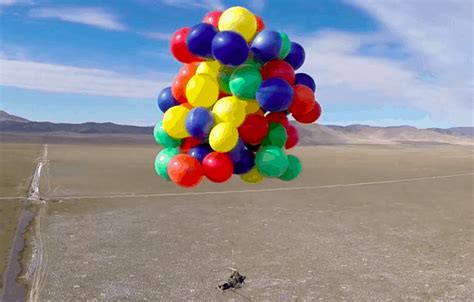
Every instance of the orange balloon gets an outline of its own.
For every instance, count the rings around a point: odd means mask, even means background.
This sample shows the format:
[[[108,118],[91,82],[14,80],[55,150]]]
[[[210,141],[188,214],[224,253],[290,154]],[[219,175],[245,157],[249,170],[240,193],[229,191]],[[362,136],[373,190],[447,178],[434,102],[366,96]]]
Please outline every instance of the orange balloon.
[[[168,165],[167,170],[169,176],[172,181],[181,186],[186,187],[193,187],[199,184],[203,176],[203,169],[201,165],[197,159],[187,154],[180,154],[173,157],[170,161]]]
[[[180,70],[174,80],[171,88],[172,94],[175,99],[181,103],[187,103],[187,99],[185,93],[186,86],[190,79],[195,73],[197,68],[197,64],[190,63],[192,64],[185,64]]]

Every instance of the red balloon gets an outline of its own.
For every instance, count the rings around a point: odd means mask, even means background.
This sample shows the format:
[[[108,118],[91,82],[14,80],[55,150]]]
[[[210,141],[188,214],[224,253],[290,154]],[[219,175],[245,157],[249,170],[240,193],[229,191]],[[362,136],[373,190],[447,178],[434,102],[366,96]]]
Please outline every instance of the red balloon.
[[[288,126],[289,122],[287,117],[285,113],[281,112],[272,112],[266,116],[268,123],[273,122],[282,124],[285,128]]]
[[[180,150],[184,153],[187,153],[190,149],[199,145],[200,145],[201,141],[200,140],[193,137],[187,137],[183,139],[180,146]]]
[[[314,106],[315,100],[314,92],[308,86],[299,84],[293,86],[294,95],[292,104],[290,105],[289,110],[293,115],[297,115],[301,116],[306,114],[312,110]]]
[[[255,16],[257,21],[257,32],[263,31],[262,30],[266,27],[264,22],[262,18],[259,16]]]
[[[286,128],[287,135],[288,137],[285,146],[286,149],[290,149],[297,145],[297,144],[299,140],[299,136],[297,128],[291,124],[289,124]]]
[[[293,115],[294,119],[301,123],[308,124],[315,122],[321,115],[321,109],[320,105],[316,100],[313,107],[313,108],[311,111],[303,115]]]
[[[260,144],[267,134],[268,132],[269,124],[266,118],[258,114],[250,114],[246,116],[246,117],[242,125],[238,129],[240,138],[246,143],[254,145]]]
[[[290,64],[285,61],[276,59],[278,60],[273,60],[265,64],[262,70],[262,75],[264,80],[271,78],[280,78],[286,81],[291,85],[293,85],[295,81],[295,72],[293,68]]]
[[[169,176],[172,181],[181,186],[186,187],[192,187],[197,185],[201,181],[203,174],[203,169],[201,165],[197,159],[187,154],[179,154],[171,159],[168,165],[167,171]]]
[[[203,23],[207,23],[212,25],[217,28],[218,26],[219,21],[221,14],[222,16],[222,11],[218,10],[217,10],[209,12],[205,15],[202,21]]]
[[[218,99],[225,98],[223,97],[231,96],[231,94],[227,94],[226,92],[220,91],[219,92]]]
[[[198,64],[192,63],[190,64],[184,64],[179,71],[177,76],[187,78],[188,80],[195,74],[198,67]]]
[[[207,178],[213,182],[221,183],[227,180],[232,176],[233,172],[233,163],[230,157],[226,153],[211,152],[204,157],[203,162],[203,168],[204,174]]]
[[[174,33],[171,39],[170,44],[170,48],[171,52],[176,59],[181,62],[185,63],[189,63],[202,61],[201,59],[195,56],[188,50],[186,42],[187,36],[190,30],[190,27],[183,27]]]

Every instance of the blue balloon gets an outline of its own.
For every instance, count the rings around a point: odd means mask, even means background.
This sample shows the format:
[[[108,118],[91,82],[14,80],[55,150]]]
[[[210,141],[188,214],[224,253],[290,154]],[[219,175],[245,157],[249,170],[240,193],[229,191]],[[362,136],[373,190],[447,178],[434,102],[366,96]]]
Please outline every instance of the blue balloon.
[[[189,155],[195,158],[201,163],[206,155],[214,151],[212,149],[208,144],[204,144],[202,145],[201,145],[191,148],[188,152]]]
[[[186,43],[188,48],[191,53],[197,56],[205,58],[212,58],[212,47],[211,49],[213,39],[217,32],[216,28],[213,25],[205,23],[201,23],[196,25],[191,28],[188,34]]]
[[[165,87],[159,94],[157,99],[157,103],[159,108],[163,113],[167,111],[170,107],[176,106],[180,104],[172,95],[171,87]]]
[[[233,31],[222,31],[217,33],[212,41],[212,54],[214,58],[224,65],[235,66],[240,65],[245,62],[249,54],[249,48],[247,43],[245,39],[239,34]]]
[[[251,45],[250,49],[254,56],[257,61],[263,62],[267,62],[278,57],[282,42],[281,35],[277,31],[269,30],[263,30],[256,36]]]
[[[234,162],[235,162],[239,161],[245,149],[245,145],[241,139],[239,138],[237,143],[235,147],[230,151],[227,153],[232,160]]]
[[[304,85],[308,87],[314,92],[315,92],[316,86],[314,79],[309,75],[305,73],[297,73],[295,76],[295,84],[299,84]]]
[[[255,156],[253,152],[247,149],[244,149],[244,152],[242,152],[240,160],[234,162],[234,174],[243,174],[249,172],[255,165]]]
[[[261,145],[262,144],[253,145],[249,144],[245,144],[246,148],[251,151],[256,152],[260,149]]]
[[[262,108],[268,111],[274,112],[278,112],[283,111],[288,109],[292,102],[294,93],[292,88],[285,80],[278,78],[271,78],[264,81],[259,88],[256,93],[256,99]]]
[[[212,113],[204,107],[194,107],[188,114],[185,120],[185,127],[188,133],[193,137],[199,139],[203,139],[207,137],[211,129],[214,125],[214,119]]]
[[[296,70],[302,66],[304,62],[305,58],[305,52],[302,46],[299,44],[295,42],[291,42],[290,52],[289,53],[285,58],[284,60],[287,62]]]

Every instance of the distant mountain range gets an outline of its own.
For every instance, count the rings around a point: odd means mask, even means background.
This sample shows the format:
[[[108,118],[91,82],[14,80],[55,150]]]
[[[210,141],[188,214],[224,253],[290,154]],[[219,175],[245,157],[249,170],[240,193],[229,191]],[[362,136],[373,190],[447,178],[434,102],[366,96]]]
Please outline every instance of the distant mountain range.
[[[338,126],[314,124],[310,125],[303,125],[295,123],[300,135],[300,144],[305,145],[354,144],[389,144],[412,143],[430,143],[474,145],[474,127],[460,127],[445,129],[434,128],[428,129],[420,129],[408,126],[386,127],[377,127],[362,125]],[[112,136],[115,142],[119,142],[122,137],[124,141],[128,141],[150,143],[153,127],[145,127],[122,125],[111,123],[99,123],[91,122],[78,124],[43,122],[30,121],[21,117],[11,115],[4,111],[0,111],[0,139],[5,140],[11,137],[19,135],[24,138],[37,138],[46,137],[59,142],[63,138],[68,140],[94,137],[102,139],[107,136]]]

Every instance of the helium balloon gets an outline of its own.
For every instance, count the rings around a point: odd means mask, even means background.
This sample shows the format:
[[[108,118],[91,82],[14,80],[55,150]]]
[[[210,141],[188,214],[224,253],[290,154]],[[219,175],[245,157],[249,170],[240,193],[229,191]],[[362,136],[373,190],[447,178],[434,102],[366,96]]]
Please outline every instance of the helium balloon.
[[[189,155],[195,158],[201,163],[206,155],[214,151],[212,149],[209,145],[205,144],[204,144],[202,145],[196,146],[190,149],[188,152]]]
[[[243,65],[235,70],[232,74],[229,82],[229,86],[232,94],[242,99],[246,99],[247,100],[251,99],[255,99],[255,95],[257,90],[262,82],[262,77],[259,71],[255,66],[249,65]]]
[[[181,186],[186,187],[193,187],[199,184],[202,178],[203,174],[203,169],[201,165],[197,159],[187,154],[180,154],[173,157],[169,162],[167,171],[169,176],[172,181]]]
[[[221,67],[218,61],[212,60],[210,61],[205,61],[200,63],[196,70],[196,74],[207,74],[211,76],[212,77],[217,79],[218,74]]]
[[[315,93],[316,85],[312,77],[309,75],[305,73],[297,73],[295,76],[295,84],[297,84],[304,85],[308,87]]]
[[[265,117],[254,114],[249,114],[245,119],[242,125],[238,128],[239,134],[242,140],[246,143],[254,145],[260,144],[267,134],[269,127],[267,119]]]
[[[253,152],[247,149],[244,149],[239,160],[238,161],[234,161],[233,169],[233,173],[236,174],[244,174],[250,171],[255,165],[255,156]]]
[[[234,69],[233,68],[225,67],[218,73],[217,77],[219,85],[221,91],[228,94],[231,94],[231,91],[229,85],[231,75]]]
[[[285,153],[279,148],[275,146],[270,145],[262,147],[257,153],[255,161],[258,172],[263,176],[272,178],[281,176],[287,169],[288,165],[288,159]]]
[[[212,41],[217,32],[216,28],[213,25],[205,23],[201,23],[192,27],[188,33],[186,43],[190,52],[194,55],[204,58],[212,58],[212,51],[211,49]]]
[[[198,146],[201,144],[201,140],[197,139],[193,137],[187,137],[183,139],[181,145],[180,144],[180,149],[183,153],[187,153],[191,148]]]
[[[227,122],[232,124],[235,128],[242,124],[244,120],[246,115],[245,108],[245,103],[234,96],[229,96],[221,99],[216,102],[211,112],[215,115],[217,123]]]
[[[295,81],[295,73],[291,65],[285,61],[281,60],[272,60],[264,65],[262,72],[263,79],[266,80],[272,78],[280,78],[286,81],[291,85],[293,85]]]
[[[249,144],[245,144],[245,147],[249,150],[254,151],[252,152],[256,152],[260,149],[261,145],[260,144],[254,145]]]
[[[257,32],[259,32],[263,30],[264,28],[265,30],[265,24],[263,20],[260,16],[254,16],[256,17],[257,25]]]
[[[198,64],[194,63],[189,63],[191,64],[184,64],[180,69],[178,73],[177,77],[181,77],[187,79],[187,81],[195,74],[197,70]]]
[[[226,122],[222,123],[218,123],[211,131],[209,137],[209,143],[212,149],[218,152],[227,152],[233,149],[237,143],[238,139],[238,132],[236,128],[233,124]]]
[[[256,98],[262,108],[268,111],[276,112],[281,111],[288,109],[293,99],[293,89],[286,81],[279,78],[272,78],[267,80],[263,81],[256,94]]]
[[[180,106],[175,106],[166,111],[163,117],[163,127],[168,135],[174,138],[183,138],[189,136],[188,132],[186,130],[185,125],[185,121],[186,117],[189,112],[189,109],[182,105],[178,105]]]
[[[212,54],[214,58],[224,65],[234,66],[238,66],[245,62],[248,56],[249,52],[249,48],[247,43],[243,37],[237,33],[232,31],[221,31],[216,34],[212,42]]]
[[[242,7],[236,6],[237,7],[232,7],[224,11],[220,17],[218,26],[220,31],[233,31],[238,33],[243,36],[246,41],[250,41],[253,37],[257,30],[257,21],[254,15],[247,9]]]
[[[203,168],[204,174],[210,181],[214,182],[219,183],[223,182],[227,180],[232,176],[234,167],[233,168],[233,163],[229,156],[225,153],[211,152],[203,159]]]
[[[191,105],[195,107],[199,106],[206,107],[210,107],[216,102],[219,92],[219,86],[215,79],[210,76],[206,74],[195,74],[189,81],[186,87],[186,97],[188,101]]]
[[[167,169],[168,169],[168,165],[171,159],[175,156],[179,154],[179,150],[176,148],[165,148],[158,153],[155,159],[155,165],[154,163],[156,173],[160,176],[166,180],[170,180]]]
[[[269,123],[272,122],[279,123],[286,127],[290,124],[289,123],[287,116],[284,112],[270,112],[266,117],[266,118]]]
[[[248,58],[243,64],[244,65],[250,65],[258,69],[259,71],[262,67],[262,64],[259,62],[255,61],[252,54],[250,54]]]
[[[285,127],[278,123],[270,123],[268,132],[265,138],[262,143],[262,146],[271,145],[276,146],[280,148],[284,147],[287,141],[288,136],[287,135]]]
[[[241,178],[244,182],[254,184],[261,182],[263,180],[263,176],[258,172],[257,168],[253,168],[248,172],[246,173],[241,175]]]
[[[292,104],[289,108],[290,112],[294,115],[304,115],[312,110],[314,106],[315,100],[314,94],[312,90],[308,87],[304,85],[293,85],[294,96]]]
[[[179,61],[183,63],[188,63],[197,62],[201,60],[201,59],[195,56],[191,53],[187,47],[186,42],[187,37],[191,27],[185,27],[180,29],[174,33],[171,39],[170,48],[171,52],[175,58]]]
[[[156,142],[165,148],[173,148],[178,147],[181,143],[181,139],[177,139],[170,136],[167,133],[163,127],[163,122],[161,121],[155,125],[154,130],[154,137]]]
[[[212,113],[204,107],[194,107],[188,114],[185,121],[185,126],[188,133],[193,137],[202,140],[208,136],[211,129],[214,125],[214,119]]]
[[[280,35],[278,32],[271,30],[264,30],[257,34],[251,45],[250,49],[254,56],[257,61],[265,62],[269,61],[278,57],[281,46],[282,40]]]
[[[239,138],[236,145],[232,150],[227,153],[234,163],[239,161],[240,160],[242,155],[246,148],[245,149],[245,145],[241,139]]]
[[[250,101],[246,101],[245,104],[246,105],[245,110],[247,115],[254,113],[255,113],[260,110],[260,106],[257,101],[252,100]]]
[[[295,42],[291,42],[290,52],[288,54],[285,58],[284,60],[286,61],[296,70],[303,65],[305,58],[305,52],[302,46],[299,44]]]
[[[289,38],[287,34],[282,32],[280,32],[280,36],[282,40],[281,47],[279,51],[278,58],[283,60],[284,59],[285,59],[288,54],[289,54],[291,46],[291,43]]]
[[[285,148],[288,149],[290,149],[297,145],[297,144],[299,140],[299,136],[298,131],[296,127],[290,124],[286,127],[286,130],[288,138],[285,144]]]
[[[316,101],[314,104],[314,106],[311,111],[303,115],[293,115],[294,118],[299,122],[305,124],[309,124],[314,122],[320,117],[321,113],[321,108],[318,102]]]
[[[157,100],[158,106],[163,113],[167,111],[170,107],[176,106],[180,104],[173,96],[172,94],[171,87],[167,87],[162,90],[158,96]]]
[[[301,162],[298,157],[297,157],[293,155],[288,155],[288,167],[284,173],[278,178],[285,181],[290,181],[296,179],[302,171],[302,167]]]
[[[220,17],[222,15],[222,11],[216,10],[210,12],[205,15],[202,21],[203,23],[207,23],[212,25],[217,28]]]

